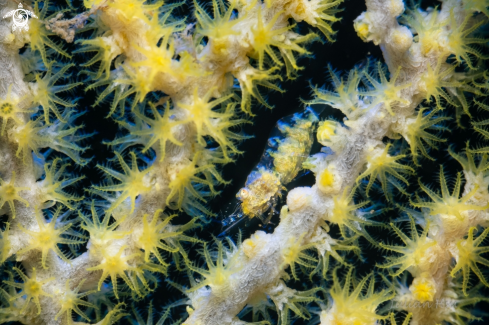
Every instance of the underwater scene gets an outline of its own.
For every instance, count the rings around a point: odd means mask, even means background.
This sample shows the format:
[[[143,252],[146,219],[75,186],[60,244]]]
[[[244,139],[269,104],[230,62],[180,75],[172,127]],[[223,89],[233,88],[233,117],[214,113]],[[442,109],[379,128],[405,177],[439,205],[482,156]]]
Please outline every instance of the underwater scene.
[[[440,325],[489,324],[489,31],[489,0],[44,0],[0,0],[0,324],[55,325],[382,325]]]

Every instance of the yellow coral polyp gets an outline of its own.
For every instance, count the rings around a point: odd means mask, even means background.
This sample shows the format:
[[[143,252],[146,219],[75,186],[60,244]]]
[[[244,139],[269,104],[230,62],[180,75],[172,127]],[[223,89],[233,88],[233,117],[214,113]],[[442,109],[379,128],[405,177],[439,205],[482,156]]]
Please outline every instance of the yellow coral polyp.
[[[478,191],[474,194],[473,198],[478,202],[483,201],[485,197],[489,195],[488,188],[489,179],[487,173],[487,171],[489,168],[488,154],[484,152],[481,157],[477,152],[471,152],[468,141],[466,149],[465,155],[457,154],[449,147],[448,151],[451,156],[459,162],[462,166],[466,177],[468,182],[474,186],[478,187]],[[478,155],[481,159],[476,159]]]
[[[235,7],[235,3],[232,1],[227,9],[225,9],[225,5],[222,0],[213,0],[214,19],[211,18],[201,6],[197,2],[195,7],[196,9],[195,15],[198,22],[197,32],[208,37],[211,45],[211,49],[215,54],[222,55],[228,55],[230,48],[230,41],[229,36],[238,35],[241,33],[233,29],[243,18],[237,18],[231,19]]]
[[[238,79],[242,93],[241,108],[244,112],[250,115],[253,115],[251,111],[251,97],[257,99],[259,103],[268,108],[273,108],[273,106],[269,105],[258,90],[257,86],[259,85],[276,91],[283,92],[281,88],[271,82],[275,80],[283,80],[277,73],[278,67],[273,67],[268,70],[262,71],[250,67],[247,69],[236,71],[235,76]]]
[[[437,53],[435,54],[443,53],[446,49],[445,45],[443,45],[440,41],[444,35],[439,25],[437,30],[428,31],[422,35],[418,35],[418,39],[421,45],[421,53],[426,56],[431,54]]]
[[[352,267],[347,273],[343,288],[337,275],[337,269],[333,273],[333,285],[330,292],[331,298],[333,302],[329,308],[320,314],[321,324],[342,325],[352,325],[375,324],[379,323],[378,321],[387,319],[389,315],[385,316],[377,315],[376,310],[380,304],[393,298],[394,294],[389,290],[384,289],[378,292],[374,292],[374,278],[373,274],[366,276],[351,289],[352,277]]]
[[[230,54],[229,51],[230,44],[228,39],[224,39],[220,38],[221,39],[216,39],[212,40],[211,47],[212,51],[217,54],[225,56]]]
[[[466,194],[461,198],[459,198],[461,185],[461,173],[457,173],[457,178],[452,192],[450,195],[442,165],[440,168],[440,176],[441,196],[433,191],[419,181],[420,188],[430,197],[433,202],[417,201],[419,202],[410,202],[413,206],[421,208],[428,208],[430,211],[430,215],[436,215],[440,214],[445,215],[451,215],[457,217],[460,222],[467,218],[466,212],[473,210],[479,211],[487,209],[489,205],[481,206],[467,203],[476,192],[479,189],[475,186],[470,192]]]
[[[354,25],[355,31],[356,31],[358,36],[365,42],[367,41],[370,34],[370,29],[369,24],[364,21],[355,21]]]
[[[34,4],[34,13],[39,19],[30,19],[28,33],[30,41],[30,46],[33,51],[38,51],[40,54],[43,62],[46,67],[50,67],[53,62],[48,62],[47,55],[46,46],[50,48],[56,52],[66,57],[71,58],[71,55],[70,55],[58,45],[51,40],[49,36],[55,35],[55,33],[47,30],[44,21],[46,19],[48,9],[50,6],[50,1],[43,1],[43,6],[41,10],[39,10],[39,5],[40,1],[36,1]]]
[[[295,0],[287,3],[288,11],[292,11],[291,14],[294,19],[299,22],[303,20],[312,26],[317,27],[323,34],[329,42],[334,42],[333,38],[336,32],[332,28],[332,23],[339,21],[341,18],[334,17],[336,16],[334,15],[342,10],[337,8],[344,0],[314,0],[310,1],[306,0]]]
[[[6,127],[9,120],[13,120],[16,125],[20,125],[24,122],[18,117],[23,113],[32,113],[35,111],[31,110],[21,109],[19,106],[21,99],[14,95],[12,91],[13,83],[8,88],[8,90],[5,98],[0,98],[0,118],[2,121],[2,125],[0,135],[3,136],[5,132]]]
[[[96,256],[101,256],[104,250],[112,241],[121,239],[130,234],[130,231],[119,231],[115,229],[126,219],[122,218],[114,222],[109,225],[110,218],[110,214],[107,212],[101,222],[95,208],[95,201],[93,200],[91,204],[92,219],[78,211],[79,218],[85,222],[81,224],[81,228],[87,231],[90,235],[90,245],[88,249],[90,254]]]
[[[221,113],[215,110],[214,108],[222,103],[225,103],[234,95],[230,94],[214,100],[211,100],[214,89],[210,90],[202,96],[199,95],[198,88],[195,86],[191,99],[189,99],[189,103],[183,102],[177,102],[176,105],[184,109],[188,115],[187,120],[195,126],[197,133],[197,140],[201,145],[205,145],[205,141],[204,136],[209,135],[215,137],[213,138],[221,139],[219,128],[214,124],[219,123],[226,123],[226,120],[230,118],[230,116]]]
[[[173,209],[181,209],[184,203],[189,203],[194,198],[204,202],[206,198],[195,189],[193,184],[199,184],[208,186],[212,194],[217,194],[218,192],[214,189],[214,185],[212,181],[208,179],[204,179],[197,177],[197,175],[204,172],[208,172],[214,176],[218,176],[217,181],[223,183],[224,181],[219,175],[213,164],[209,163],[204,164],[200,164],[203,153],[204,152],[200,151],[195,153],[192,161],[190,161],[183,165],[178,167],[176,173],[172,177],[168,186],[169,186],[170,192],[166,200],[166,204]]]
[[[64,85],[55,85],[59,80],[66,77],[65,74],[75,64],[68,64],[63,66],[60,70],[53,74],[53,67],[49,68],[45,75],[41,78],[40,74],[35,74],[36,82],[32,88],[33,88],[32,102],[36,105],[40,105],[43,107],[46,124],[50,124],[50,112],[52,111],[56,116],[56,118],[62,122],[67,122],[59,110],[57,105],[63,106],[66,108],[71,108],[76,106],[76,104],[65,100],[59,97],[56,93],[68,91],[82,84],[81,82],[71,83]]]
[[[80,244],[85,241],[70,239],[62,237],[71,226],[71,222],[60,227],[56,228],[56,221],[62,210],[58,209],[49,223],[47,223],[43,216],[41,211],[36,210],[35,215],[39,231],[28,230],[19,224],[18,226],[20,230],[31,237],[28,245],[16,253],[21,255],[29,251],[34,250],[41,251],[42,255],[41,262],[43,268],[48,268],[46,263],[48,252],[51,250],[55,252],[63,261],[70,263],[70,261],[60,249],[57,245],[62,244]]]
[[[319,126],[317,130],[317,139],[322,145],[327,146],[332,137],[334,136],[337,125],[338,124],[334,121],[326,120],[328,121],[323,121],[319,123]]]
[[[410,290],[416,300],[422,303],[429,301],[433,301],[436,293],[435,283],[429,274],[425,273],[420,276],[415,278],[410,286]]]
[[[311,262],[315,263],[319,262],[314,258],[303,252],[304,251],[315,247],[315,243],[303,244],[305,233],[298,238],[291,237],[285,248],[282,252],[282,257],[284,261],[284,266],[289,265],[294,279],[298,280],[295,268],[296,263],[306,268],[313,268],[317,265],[311,263]]]
[[[447,140],[428,132],[431,129],[440,129],[435,125],[450,119],[444,116],[434,117],[436,110],[432,110],[429,114],[424,114],[427,108],[420,108],[415,118],[407,121],[404,132],[400,132],[410,146],[414,164],[419,166],[419,158],[420,154],[429,159],[434,160],[428,153],[427,148],[436,148],[437,146],[436,142],[444,142]]]
[[[70,201],[81,201],[84,197],[78,197],[69,194],[63,191],[63,188],[67,187],[75,183],[84,178],[84,176],[68,179],[70,178],[64,178],[60,180],[65,170],[71,164],[62,164],[62,158],[56,158],[50,163],[46,163],[44,166],[45,176],[44,180],[40,181],[38,187],[38,195],[39,201],[43,204],[43,208],[51,206],[57,202],[61,203],[72,210],[76,207]],[[58,169],[58,164],[60,165]]]
[[[134,212],[136,197],[141,194],[152,190],[146,175],[152,170],[150,168],[140,171],[137,164],[137,158],[134,152],[130,152],[132,162],[130,168],[126,163],[120,153],[115,152],[115,154],[118,159],[119,163],[123,170],[124,174],[100,165],[97,165],[97,167],[112,177],[120,181],[121,183],[116,185],[98,186],[94,186],[95,189],[106,192],[121,192],[115,201],[111,205],[107,212],[113,211],[127,199],[130,199],[131,205],[130,213]]]
[[[471,269],[476,274],[479,279],[485,286],[489,287],[489,284],[484,275],[476,264],[478,263],[489,267],[489,260],[481,256],[481,254],[489,252],[489,246],[484,246],[480,247],[483,241],[487,236],[489,232],[489,228],[487,228],[480,234],[478,238],[474,239],[474,232],[478,229],[475,227],[471,227],[468,232],[467,239],[463,240],[463,239],[457,241],[456,245],[458,250],[458,256],[456,256],[456,265],[449,274],[453,277],[462,269],[463,277],[462,289],[465,296],[468,296],[467,290],[469,282],[470,274]]]
[[[488,59],[489,56],[483,55],[481,51],[471,46],[471,44],[487,44],[488,39],[473,37],[468,36],[477,30],[487,22],[486,20],[481,20],[472,24],[471,21],[471,15],[467,14],[461,24],[457,20],[455,16],[454,9],[452,9],[450,15],[450,25],[452,29],[449,34],[448,38],[447,47],[449,52],[455,55],[455,57],[458,63],[464,62],[470,69],[475,70],[479,67],[473,64],[471,56],[480,59]]]
[[[391,195],[389,195],[390,192],[387,187],[388,183],[392,184],[402,192],[405,192],[402,187],[390,178],[387,177],[387,173],[409,186],[409,184],[405,177],[400,174],[410,174],[415,172],[411,167],[398,163],[397,161],[405,157],[405,155],[392,156],[388,154],[391,144],[389,144],[382,149],[376,149],[372,148],[368,154],[367,152],[367,168],[356,180],[357,184],[362,178],[369,176],[369,182],[366,188],[366,194],[368,195],[371,188],[377,178],[379,179],[382,185],[382,189],[387,198],[390,199]]]
[[[433,68],[428,62],[425,73],[422,75],[418,84],[418,88],[425,97],[427,103],[431,103],[433,97],[439,110],[446,108],[441,105],[441,97],[449,104],[455,106],[459,106],[446,91],[444,88],[451,88],[464,87],[462,82],[449,77],[454,74],[455,66],[448,65],[440,60],[438,60],[437,65]]]
[[[28,208],[29,204],[25,199],[20,196],[19,192],[31,190],[27,187],[16,187],[15,184],[16,173],[13,170],[11,178],[9,183],[5,182],[0,176],[0,210],[6,202],[8,203],[12,214],[12,218],[15,219],[16,215],[16,211],[14,203],[15,200],[22,202]]]
[[[411,33],[406,29],[400,28],[394,30],[391,34],[391,39],[394,45],[400,48],[401,49],[406,49],[406,50],[410,48],[413,42],[413,38]]]
[[[156,44],[145,47],[141,47],[134,45],[135,49],[144,55],[145,59],[131,64],[136,68],[144,66],[149,68],[149,72],[146,76],[148,84],[152,83],[157,73],[164,73],[176,77],[176,62],[172,59],[174,55],[174,47],[173,42],[170,41],[171,31],[163,37],[161,45],[157,46]]]
[[[440,43],[438,40],[441,37],[440,32],[432,32],[434,33],[429,33],[425,35],[424,36],[420,41],[422,45],[421,48],[421,53],[426,56],[427,55],[431,52],[433,52],[438,53],[443,52],[444,48]]]
[[[246,120],[242,119],[231,120],[233,119],[236,103],[229,101],[234,94],[230,94],[214,100],[210,100],[215,89],[211,89],[201,97],[197,88],[195,86],[192,97],[185,102],[177,102],[176,106],[184,109],[187,115],[183,121],[195,127],[197,135],[197,142],[202,146],[206,146],[205,136],[211,136],[219,145],[222,150],[225,159],[230,159],[230,153],[240,153],[232,141],[245,138],[238,134],[233,133],[229,129],[233,127],[246,122]],[[220,104],[225,105],[225,108],[218,109]]]
[[[404,2],[401,0],[390,0],[389,7],[389,9],[391,13],[393,16],[397,16],[401,15],[404,11]]]
[[[249,40],[252,49],[248,54],[250,57],[258,59],[258,66],[260,70],[264,69],[265,54],[268,55],[276,66],[284,65],[272,48],[277,46],[285,62],[287,72],[287,76],[290,80],[295,78],[296,71],[300,69],[297,65],[293,51],[302,54],[310,53],[298,44],[306,44],[318,37],[313,33],[292,37],[286,32],[294,27],[294,25],[285,25],[285,27],[276,28],[276,24],[283,27],[282,21],[284,16],[282,11],[278,11],[266,24],[263,18],[262,7],[259,5],[258,10],[257,24],[251,28],[251,33]]]
[[[16,155],[18,157],[22,156],[24,164],[28,164],[28,163],[32,157],[32,151],[37,156],[39,156],[39,149],[42,148],[43,144],[42,138],[39,135],[40,132],[44,127],[40,121],[41,116],[34,120],[30,120],[25,124],[16,126],[8,131],[8,136],[9,140],[17,144],[17,148]]]
[[[211,74],[211,72],[204,69],[202,67],[193,55],[186,51],[184,51],[179,53],[179,60],[176,67],[174,76],[178,81],[183,83],[187,78],[196,77],[202,77]]]
[[[26,276],[18,267],[12,267],[16,271],[23,281],[23,283],[18,283],[13,281],[5,280],[3,282],[11,286],[16,288],[21,289],[20,293],[16,294],[9,299],[14,300],[24,296],[26,296],[24,305],[21,310],[21,313],[24,313],[29,305],[32,300],[36,305],[38,310],[37,315],[40,315],[41,311],[41,307],[39,299],[42,296],[53,297],[52,295],[45,292],[42,288],[43,285],[54,280],[54,277],[49,278],[41,281],[37,280],[37,275],[36,268],[32,268],[32,276],[30,277]]]
[[[320,174],[318,180],[318,185],[321,189],[322,186],[323,188],[330,187],[333,185],[334,181],[334,174],[327,168],[325,168]]]
[[[144,258],[145,262],[150,262],[150,256],[152,253],[163,266],[168,266],[169,264],[164,261],[159,251],[161,249],[173,253],[178,251],[178,247],[173,247],[164,242],[165,240],[169,240],[173,237],[177,237],[183,233],[181,232],[168,231],[166,228],[171,220],[171,219],[177,215],[167,216],[162,222],[160,219],[161,210],[157,210],[153,216],[151,222],[147,221],[148,214],[143,216],[143,230],[135,244],[144,250]]]
[[[284,42],[279,40],[284,38],[283,34],[291,28],[291,26],[284,27],[275,29],[275,24],[280,17],[281,19],[282,12],[278,12],[265,24],[261,7],[258,8],[258,18],[257,23],[251,31],[252,35],[251,36],[250,42],[254,51],[256,51],[256,55],[258,58],[258,65],[259,69],[263,69],[264,65],[265,53],[269,55],[272,60],[278,65],[282,65],[282,63],[270,46],[289,48]]]
[[[137,103],[141,103],[145,98],[148,93],[155,90],[152,79],[148,79],[148,76],[152,76],[155,70],[154,70],[147,66],[135,67],[130,62],[129,66],[125,65],[122,66],[128,78],[121,79],[117,79],[116,82],[130,86],[124,93],[121,98],[127,97],[133,94],[135,94],[131,108],[134,109]]]
[[[315,104],[327,104],[342,111],[348,118],[351,118],[353,114],[358,112],[360,107],[360,93],[358,88],[363,72],[359,72],[356,68],[349,71],[348,78],[344,78],[334,71],[331,66],[328,66],[328,70],[331,77],[331,81],[333,86],[333,91],[316,88],[313,88],[315,99],[311,101],[307,101],[306,104],[310,105]]]
[[[247,239],[243,242],[242,247],[245,255],[249,258],[251,258],[255,256],[256,252],[258,249],[258,240],[254,240],[250,238],[251,239]]]
[[[410,101],[402,97],[402,90],[410,87],[412,83],[404,83],[400,85],[396,83],[401,71],[401,66],[398,67],[390,80],[388,82],[387,80],[385,72],[380,62],[378,62],[376,70],[379,75],[380,82],[373,78],[369,73],[365,73],[366,78],[374,89],[366,92],[365,95],[370,97],[369,104],[372,108],[373,107],[379,104],[383,104],[383,106],[392,116],[396,115],[392,109],[398,106],[408,105]]]
[[[82,286],[85,281],[85,279],[82,280],[75,289],[71,290],[70,287],[70,278],[66,282],[65,288],[61,292],[57,292],[57,296],[59,300],[61,307],[60,311],[56,314],[55,319],[56,320],[65,313],[66,315],[66,324],[73,325],[72,314],[73,311],[86,320],[90,321],[90,318],[77,306],[83,306],[91,308],[96,308],[96,306],[92,304],[81,299],[82,298],[94,292],[95,291],[88,291],[83,293],[79,293]]]
[[[158,155],[160,158],[160,162],[164,160],[166,153],[166,145],[168,141],[179,146],[184,145],[174,136],[174,127],[186,123],[186,121],[178,121],[171,117],[173,112],[170,108],[170,101],[166,101],[163,115],[160,115],[154,104],[150,102],[149,105],[153,113],[154,119],[150,119],[138,111],[134,112],[136,116],[149,125],[149,129],[145,128],[141,130],[132,131],[131,134],[138,136],[151,136],[151,138],[143,149],[144,153],[159,141],[159,150]]]
[[[394,273],[391,269],[389,273],[393,276],[400,276],[405,270],[409,270],[412,273],[416,273],[420,270],[425,271],[429,270],[429,249],[437,244],[436,241],[428,237],[428,227],[426,227],[421,235],[419,235],[413,218],[410,216],[411,235],[411,239],[392,223],[390,225],[406,246],[394,246],[381,243],[380,246],[385,249],[393,251],[402,254],[401,256],[397,257],[391,256],[387,257],[387,263],[376,266],[382,268],[399,268]]]
[[[421,53],[426,56],[433,56],[443,54],[446,50],[446,42],[441,41],[447,37],[445,29],[447,21],[439,18],[439,10],[434,10],[426,14],[418,10],[413,10],[406,16],[406,20],[409,24],[418,33],[414,40],[420,43]]]
[[[103,251],[103,259],[98,266],[91,267],[86,269],[88,271],[93,271],[102,270],[103,272],[98,284],[98,290],[100,291],[102,284],[106,278],[110,276],[112,282],[114,293],[116,298],[119,299],[118,291],[117,278],[121,277],[131,290],[136,291],[135,287],[125,272],[135,269],[127,262],[133,259],[139,255],[138,253],[131,254],[129,255],[125,255],[124,252],[128,246],[122,246],[116,254],[112,255],[109,252]]]
[[[327,211],[323,218],[338,225],[341,233],[344,238],[349,238],[347,230],[348,229],[360,236],[364,236],[368,240],[375,245],[377,244],[363,228],[364,225],[378,225],[378,223],[364,218],[360,218],[356,213],[357,210],[368,204],[368,202],[362,202],[354,205],[353,198],[355,193],[356,187],[352,188],[344,188],[343,193],[333,196],[333,206],[331,211]]]
[[[230,284],[231,275],[241,269],[237,260],[238,254],[234,254],[230,257],[230,252],[225,250],[225,248],[221,242],[219,242],[215,262],[205,243],[203,251],[208,270],[196,267],[190,264],[188,266],[191,271],[201,274],[205,279],[186,291],[188,292],[192,292],[209,285],[214,292],[226,288]]]
[[[107,80],[110,76],[110,69],[112,61],[120,54],[123,53],[121,49],[114,40],[108,37],[98,37],[91,40],[86,40],[76,41],[84,45],[81,49],[75,51],[75,53],[98,52],[94,57],[87,62],[80,66],[89,67],[100,61],[99,67],[94,79],[98,79]]]

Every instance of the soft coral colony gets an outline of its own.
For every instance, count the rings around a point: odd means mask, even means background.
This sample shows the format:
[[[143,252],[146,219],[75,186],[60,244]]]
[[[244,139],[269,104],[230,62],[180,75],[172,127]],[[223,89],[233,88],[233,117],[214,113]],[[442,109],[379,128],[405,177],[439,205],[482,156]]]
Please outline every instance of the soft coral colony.
[[[340,19],[340,0],[258,0],[212,1],[207,11],[202,3],[194,2],[193,24],[177,18],[175,11],[181,4],[134,0],[84,0],[85,11],[64,19],[69,10],[58,10],[47,1],[36,1],[25,7],[37,16],[29,20],[29,29],[12,29],[12,19],[1,19],[0,41],[0,211],[6,215],[0,233],[0,257],[3,275],[1,322],[18,321],[25,324],[154,324],[152,303],[145,317],[130,303],[136,301],[146,302],[163,278],[186,297],[155,309],[162,312],[157,324],[213,325],[218,324],[289,324],[302,317],[312,324],[464,324],[477,319],[473,304],[489,300],[483,295],[488,247],[484,245],[489,207],[488,148],[469,143],[461,153],[444,138],[442,131],[477,132],[484,142],[489,136],[483,116],[489,107],[483,100],[488,87],[484,64],[486,39],[480,36],[489,16],[487,0],[445,1],[437,8],[406,7],[402,0],[366,0],[367,10],[353,22],[360,39],[380,45],[386,64],[369,62],[342,75],[329,66],[329,86],[313,89],[314,98],[305,103],[328,105],[344,114],[344,120],[319,119],[319,113],[309,108],[278,123],[280,134],[238,194],[240,216],[265,221],[278,209],[281,217],[273,232],[257,231],[245,240],[228,238],[209,243],[198,237],[198,227],[205,230],[214,213],[205,205],[227,181],[220,175],[220,167],[239,158],[238,142],[248,137],[238,131],[242,124],[249,123],[255,106],[273,107],[259,91],[272,90],[283,92],[277,82],[295,78],[302,69],[297,59],[309,55],[308,44],[319,40],[334,41],[333,23]],[[69,93],[78,87],[99,92],[94,104],[118,123],[125,133],[106,143],[115,150],[114,164],[96,164],[85,156],[90,135],[82,132],[83,111]],[[438,190],[415,178],[420,165],[435,159],[432,150],[445,148],[462,169],[452,186],[441,167]],[[83,198],[68,191],[85,177],[70,172],[76,165],[98,167],[104,180],[85,189]],[[316,185],[289,190],[284,206],[276,207],[287,186],[303,167],[314,172]],[[353,271],[368,250],[384,252],[384,261],[370,267],[372,273],[358,277]],[[0,0],[0,16],[19,8],[16,1]],[[372,225],[392,229],[394,236],[375,238]],[[191,247],[203,247],[204,265],[200,266]],[[86,57],[80,68],[68,62],[74,54]],[[191,217],[186,224],[173,222],[178,211]],[[314,138],[324,148],[309,157]],[[75,50],[69,52],[63,42],[74,42]],[[373,197],[383,196],[384,209]],[[389,210],[390,221],[378,216]],[[464,118],[473,124],[462,129]],[[77,71],[82,81],[71,81]],[[307,24],[312,31],[300,33]],[[186,314],[176,316],[182,306]]]

